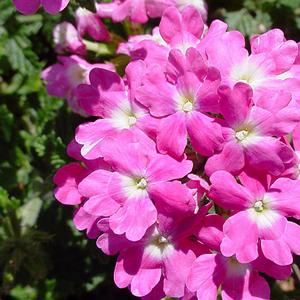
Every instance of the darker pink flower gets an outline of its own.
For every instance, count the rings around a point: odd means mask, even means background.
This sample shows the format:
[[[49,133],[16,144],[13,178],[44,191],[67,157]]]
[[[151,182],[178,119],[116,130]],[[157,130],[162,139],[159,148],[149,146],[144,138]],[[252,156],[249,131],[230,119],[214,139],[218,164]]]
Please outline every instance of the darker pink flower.
[[[42,6],[45,10],[46,12],[52,14],[56,14],[64,9],[68,4],[70,0],[13,0],[14,5],[15,5],[17,10],[24,14],[31,14],[36,13],[40,6]]]

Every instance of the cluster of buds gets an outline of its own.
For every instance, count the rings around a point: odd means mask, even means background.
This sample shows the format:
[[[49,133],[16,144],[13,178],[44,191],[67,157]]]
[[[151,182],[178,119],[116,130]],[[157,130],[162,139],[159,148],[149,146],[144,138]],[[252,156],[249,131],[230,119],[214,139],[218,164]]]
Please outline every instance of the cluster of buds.
[[[216,20],[208,27],[204,24],[202,12],[198,5],[181,7],[182,3],[202,1],[149,1],[119,0],[109,4],[97,4],[98,14],[120,21],[127,17],[134,21],[146,22],[148,17],[159,16],[161,7],[156,2],[172,4],[163,10],[160,24],[151,34],[131,37],[128,42],[120,44],[118,51],[131,56],[122,79],[110,65],[89,65],[76,56],[59,58],[61,63],[44,71],[43,76],[48,82],[48,91],[64,98],[70,91],[78,109],[84,115],[98,117],[95,121],[82,124],[77,128],[74,140],[68,145],[68,155],[77,161],[64,166],[55,175],[55,198],[63,204],[76,206],[73,222],[78,230],[85,230],[89,238],[96,239],[97,247],[108,255],[118,255],[114,273],[115,284],[120,288],[128,287],[132,294],[146,300],[158,300],[168,296],[184,300],[217,300],[219,290],[223,300],[270,299],[270,289],[265,275],[280,280],[288,278],[292,273],[293,254],[300,255],[300,228],[296,221],[300,219],[300,72],[299,45],[285,38],[281,30],[275,29],[252,38],[250,43],[251,53],[246,49],[244,36],[238,31],[228,31],[226,23]],[[80,32],[92,32],[82,25]],[[84,74],[75,66],[83,65]]]

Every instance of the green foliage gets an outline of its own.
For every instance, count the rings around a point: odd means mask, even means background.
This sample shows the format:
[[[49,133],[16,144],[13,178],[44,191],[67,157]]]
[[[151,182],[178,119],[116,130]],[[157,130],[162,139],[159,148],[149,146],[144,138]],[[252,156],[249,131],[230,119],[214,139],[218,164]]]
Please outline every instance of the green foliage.
[[[73,114],[67,107],[64,100],[48,96],[40,77],[42,69],[56,62],[52,41],[52,28],[63,19],[73,21],[73,13],[78,1],[73,0],[67,10],[57,16],[52,16],[41,13],[31,16],[23,16],[15,12],[10,0],[0,0],[0,151],[1,155],[0,166],[0,299],[30,300],[101,299],[134,299],[125,291],[121,291],[114,287],[112,277],[114,260],[102,255],[97,249],[93,241],[87,241],[82,234],[77,232],[71,223],[72,211],[58,205],[53,198],[52,192],[54,188],[52,178],[58,167],[69,161],[65,153],[67,143],[71,140],[76,126],[84,120]],[[220,18],[225,20],[231,28],[240,30],[248,37],[274,27],[282,28],[290,39],[300,37],[300,0],[209,0],[209,19]],[[128,21],[122,25],[104,21],[115,34],[109,49],[114,49],[117,42],[131,34],[146,31],[145,26],[133,26]],[[298,299],[300,295],[284,293],[274,284],[272,299]],[[122,73],[127,62],[127,56],[110,57],[117,66],[118,71]],[[92,1],[82,1],[81,4],[91,7]],[[99,63],[102,58],[98,55],[92,58]]]

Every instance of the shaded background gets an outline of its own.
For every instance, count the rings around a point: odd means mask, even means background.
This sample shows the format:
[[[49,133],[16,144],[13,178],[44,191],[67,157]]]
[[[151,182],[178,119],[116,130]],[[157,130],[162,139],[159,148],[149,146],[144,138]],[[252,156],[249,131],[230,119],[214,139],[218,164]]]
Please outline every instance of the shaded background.
[[[56,56],[53,49],[52,36],[53,25],[63,20],[74,22],[73,13],[77,6],[75,0],[71,4],[63,13],[57,16],[51,16],[41,13],[31,16],[23,16],[15,12],[10,0],[0,0],[0,7],[0,299],[34,300],[99,299],[136,299],[125,290],[119,290],[114,286],[112,277],[115,258],[106,257],[97,249],[94,241],[88,241],[83,234],[75,230],[71,221],[72,209],[58,205],[52,194],[53,187],[52,178],[56,169],[69,161],[65,152],[66,146],[72,137],[76,126],[85,120],[69,110],[64,100],[51,97],[46,94],[40,75],[42,69],[56,62]],[[281,28],[287,37],[300,41],[300,0],[212,0],[207,2],[209,7],[209,21],[218,18],[225,20],[232,29],[237,29],[243,32],[247,38],[275,27]],[[268,279],[272,287],[272,300],[300,299],[299,281],[295,276],[288,281],[279,283]],[[106,21],[107,27],[125,39],[133,30],[129,23],[115,24]],[[124,57],[98,57],[92,55],[90,62],[101,62],[105,59],[117,62],[121,73],[126,60]],[[135,33],[150,29],[142,26],[135,26]],[[158,24],[158,20],[154,20],[151,25]]]

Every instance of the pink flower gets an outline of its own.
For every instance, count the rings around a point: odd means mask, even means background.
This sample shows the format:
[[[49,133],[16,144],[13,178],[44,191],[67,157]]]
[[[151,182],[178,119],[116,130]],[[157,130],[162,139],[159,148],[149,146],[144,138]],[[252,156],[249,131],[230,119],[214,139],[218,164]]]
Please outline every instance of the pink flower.
[[[150,136],[155,134],[158,120],[150,116],[147,110],[135,101],[134,94],[135,85],[138,85],[139,78],[142,70],[138,62],[127,67],[126,71],[127,77],[127,81],[130,86],[129,92],[124,82],[117,73],[103,69],[96,68],[90,74],[90,85],[80,85],[77,90],[76,94],[80,102],[80,105],[88,114],[104,118],[96,121],[80,125],[77,130],[76,135],[76,141],[83,146],[82,151],[82,155],[88,159],[93,159],[101,156],[99,149],[104,138],[109,136],[114,137],[124,130],[129,130],[143,137],[147,132]]]
[[[147,299],[161,299],[165,297],[174,297],[178,298],[190,295],[185,288],[186,279],[192,264],[198,255],[208,253],[207,248],[191,238],[193,231],[200,226],[203,216],[207,211],[208,207],[203,207],[199,213],[195,216],[178,198],[178,202],[171,207],[159,214],[158,223],[148,229],[143,239],[137,242],[132,242],[126,241],[125,237],[121,235],[115,235],[109,230],[97,239],[97,246],[108,255],[113,255],[120,251],[116,265],[114,275],[115,282],[118,287],[123,288],[128,286],[133,295]]]
[[[53,31],[53,35],[56,51],[59,53],[64,53],[65,51],[84,56],[86,53],[86,47],[78,33],[76,29],[72,24],[67,22],[63,22],[55,26],[54,30]]]
[[[102,17],[107,17],[111,18],[115,22],[120,22],[124,20],[129,16],[130,21],[138,23],[145,23],[149,20],[146,11],[146,3],[145,5],[146,0],[115,0],[109,3],[99,3],[96,5],[97,9],[97,13]]]
[[[75,93],[75,89],[80,83],[89,83],[89,74],[92,69],[96,67],[101,67],[107,69],[113,69],[112,65],[106,64],[96,64],[92,65],[88,63],[84,60],[77,56],[73,55],[69,57],[63,56],[59,56],[58,59],[59,63],[53,65],[45,69],[42,73],[42,78],[46,83],[47,90],[48,94],[57,97],[66,98],[71,108],[76,112],[82,114],[86,114],[79,105]]]
[[[148,65],[159,64],[163,70],[168,60],[168,56],[171,49],[178,49],[185,55],[187,48],[196,47],[200,44],[200,39],[204,32],[204,24],[200,14],[193,6],[187,6],[181,11],[180,11],[174,7],[167,8],[164,12],[159,27],[159,33],[156,29],[151,36],[146,36],[144,40],[140,40],[141,37],[137,36],[128,43],[129,53],[133,60],[141,59]]]
[[[194,262],[191,268],[187,281],[187,288],[193,292],[197,292],[197,300],[217,299],[217,291],[221,286],[222,295],[222,299],[270,299],[270,290],[268,284],[264,278],[260,276],[258,272],[263,272],[279,280],[286,279],[291,273],[291,266],[279,266],[264,257],[260,250],[260,256],[254,261],[250,263],[244,264],[239,263],[234,257],[226,257],[219,253],[220,245],[224,236],[222,229],[224,223],[224,219],[218,215],[209,215],[205,217],[197,236],[199,240],[217,253],[200,255]]]
[[[15,5],[17,10],[24,14],[31,14],[36,13],[40,6],[43,6],[46,12],[52,14],[56,14],[64,9],[68,4],[70,0],[13,0],[14,5]]]
[[[245,166],[277,176],[286,170],[292,162],[294,157],[293,152],[287,145],[275,138],[283,136],[296,125],[297,120],[300,117],[298,109],[289,110],[284,113],[285,106],[289,104],[290,98],[279,100],[276,108],[265,107],[273,111],[257,106],[253,106],[252,101],[252,91],[250,87],[243,83],[237,83],[232,90],[224,86],[220,88],[219,92],[221,97],[220,102],[220,112],[224,119],[220,121],[223,127],[225,141],[222,152],[209,158],[205,168],[207,173],[210,174],[217,170],[226,170],[234,174],[238,174]]]
[[[298,254],[300,253],[300,239],[294,238],[300,234],[300,226],[287,220],[288,217],[300,218],[300,212],[298,203],[300,199],[300,181],[286,178],[280,178],[270,185],[269,184],[249,176],[244,173],[239,176],[242,185],[238,184],[235,179],[230,173],[223,171],[217,171],[210,178],[212,185],[209,195],[219,206],[231,210],[235,213],[227,219],[223,228],[225,238],[222,240],[221,247],[222,254],[228,257],[235,255],[238,261],[242,263],[247,263],[255,260],[258,256],[258,245],[260,241],[262,252],[265,257],[277,264],[282,266],[291,264],[293,260],[291,252]]]
[[[157,154],[154,148],[150,148],[150,143],[146,144],[143,140],[136,140],[133,134],[128,131],[125,131],[114,138],[106,138],[104,143],[101,146],[101,152],[105,161],[111,166],[112,172],[100,170],[94,171],[79,184],[79,193],[88,199],[83,206],[88,213],[99,216],[109,217],[109,226],[115,234],[125,234],[128,239],[132,241],[140,240],[144,235],[147,229],[155,223],[157,219],[157,214],[156,205],[163,205],[169,206],[176,205],[176,201],[179,197],[183,203],[190,203],[195,209],[195,205],[191,191],[185,186],[178,181],[173,180],[182,178],[188,174],[192,168],[192,163],[185,159],[179,162],[166,155]]]
[[[114,0],[109,3],[105,3],[97,4],[97,10],[98,14],[102,17],[107,17],[111,18],[115,22],[120,22],[128,17],[132,22],[141,23],[145,23],[148,21],[148,17],[153,18],[158,18],[162,16],[165,10],[169,7],[177,7],[180,11],[189,6],[193,6],[202,16],[205,21],[207,17],[207,8],[206,3],[202,0]]]
[[[266,90],[284,88],[286,79],[290,77],[288,73],[294,63],[298,53],[298,46],[293,40],[286,41],[282,31],[275,29],[251,39],[251,48],[252,52],[250,55],[246,49],[244,38],[240,33],[236,32],[233,39],[233,34],[224,34],[219,38],[213,40],[214,43],[206,44],[205,50],[210,64],[220,70],[223,83],[232,87],[238,82],[245,82],[251,86],[255,94],[262,93]]]
[[[79,7],[76,11],[75,14],[78,33],[82,38],[87,32],[94,40],[99,41],[108,41],[109,39],[109,33],[106,28],[101,19],[97,14],[93,13],[88,10],[84,8]]]
[[[217,90],[220,80],[218,71],[214,69],[208,69],[199,53],[195,49],[189,48],[185,57],[180,51],[175,50],[170,53],[167,77],[158,65],[154,65],[151,69],[149,68],[143,81],[143,85],[137,89],[136,98],[141,104],[148,108],[151,115],[161,119],[157,135],[157,147],[161,153],[167,153],[174,157],[180,157],[183,153],[187,144],[187,136],[189,136],[191,143],[195,150],[203,155],[208,156],[212,155],[214,151],[219,149],[223,139],[220,125],[214,122],[214,119],[204,113],[218,111],[218,99]],[[198,130],[200,126],[203,130]]]

